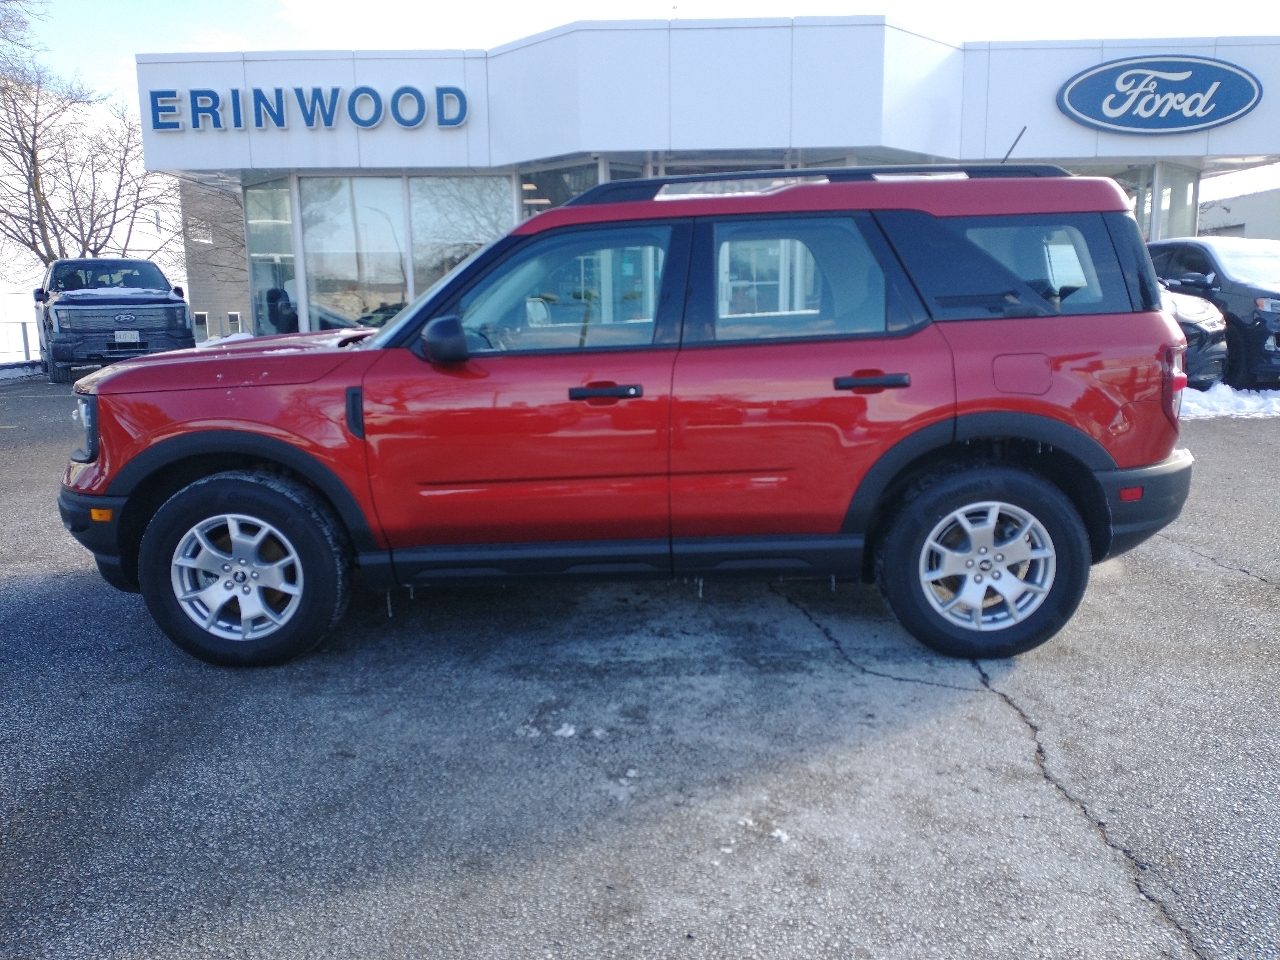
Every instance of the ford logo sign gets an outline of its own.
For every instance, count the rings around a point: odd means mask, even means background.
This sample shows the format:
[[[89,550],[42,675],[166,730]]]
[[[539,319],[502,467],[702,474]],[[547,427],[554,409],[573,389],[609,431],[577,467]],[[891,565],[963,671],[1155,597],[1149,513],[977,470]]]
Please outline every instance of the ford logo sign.
[[[120,323],[133,323],[136,319],[136,315],[125,313],[114,315],[114,321]]]
[[[1137,134],[1174,134],[1204,130],[1234,121],[1251,111],[1262,98],[1262,86],[1256,77],[1241,67],[1215,59],[1191,56],[1133,57],[1105,63],[1077,74],[1064,84],[1056,98],[1061,111],[1080,124],[1111,132]]]

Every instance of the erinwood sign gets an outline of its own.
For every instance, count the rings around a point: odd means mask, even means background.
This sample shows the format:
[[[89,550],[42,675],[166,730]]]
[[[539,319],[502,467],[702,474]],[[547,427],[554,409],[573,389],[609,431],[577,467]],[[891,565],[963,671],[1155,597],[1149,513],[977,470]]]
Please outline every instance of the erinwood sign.
[[[149,90],[151,129],[157,131],[202,130],[290,128],[291,116],[310,129],[333,129],[346,118],[357,127],[370,130],[388,118],[395,124],[408,130],[422,126],[430,114],[428,99],[419,88],[404,84],[385,98],[376,88],[361,85],[347,92],[340,87],[229,89]],[[459,87],[439,86],[434,89],[435,126],[447,128],[461,126],[468,116],[467,96]]]
[[[1229,123],[1247,114],[1262,100],[1262,85],[1252,73],[1234,64],[1210,58],[1190,56],[1132,57],[1105,63],[1079,73],[1064,84],[1056,97],[1060,110],[1077,123],[1114,133],[1164,135],[1199,131]]]

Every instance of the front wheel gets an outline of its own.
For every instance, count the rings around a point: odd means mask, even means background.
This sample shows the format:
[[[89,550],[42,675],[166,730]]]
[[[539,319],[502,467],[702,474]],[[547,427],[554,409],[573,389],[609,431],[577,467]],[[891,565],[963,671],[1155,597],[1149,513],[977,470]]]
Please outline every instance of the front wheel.
[[[878,569],[881,590],[902,625],[921,642],[944,655],[969,658],[1008,657],[1034,648],[1054,635],[1073,616],[1087,585],[1091,555],[1088,537],[1076,508],[1055,486],[1031,473],[1004,467],[979,467],[925,479],[909,494],[883,540]]]
[[[350,553],[345,534],[325,503],[308,489],[281,477],[234,470],[204,478],[175,493],[157,512],[146,528],[139,554],[139,582],[146,604],[159,626],[179,647],[207,662],[224,665],[256,666],[282,662],[313,648],[344,613],[349,593]]]

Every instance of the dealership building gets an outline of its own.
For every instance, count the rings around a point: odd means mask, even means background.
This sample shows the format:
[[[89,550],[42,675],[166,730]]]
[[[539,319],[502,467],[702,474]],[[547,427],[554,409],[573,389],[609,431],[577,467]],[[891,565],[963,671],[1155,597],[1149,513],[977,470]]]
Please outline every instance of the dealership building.
[[[872,17],[696,21],[618,21],[575,23],[490,50],[146,54],[137,57],[146,165],[181,177],[190,300],[213,337],[238,327],[258,334],[379,323],[479,246],[532,216],[604,181],[647,176],[788,168],[818,178],[826,167],[930,163],[1050,162],[1080,174],[1113,177],[1129,195],[1142,230],[1151,240],[1195,233],[1200,177],[1280,161],[1280,38],[947,43]]]

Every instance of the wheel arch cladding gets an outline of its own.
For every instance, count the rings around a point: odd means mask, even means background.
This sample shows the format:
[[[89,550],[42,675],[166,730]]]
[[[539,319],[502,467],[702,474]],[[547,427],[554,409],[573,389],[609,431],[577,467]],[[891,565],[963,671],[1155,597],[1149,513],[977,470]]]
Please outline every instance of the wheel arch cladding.
[[[1051,481],[1075,506],[1085,524],[1094,563],[1106,556],[1111,544],[1111,516],[1105,495],[1093,472],[1117,469],[1114,459],[1099,442],[1073,426],[1043,416],[1011,412],[967,414],[952,420],[931,424],[902,439],[881,456],[862,479],[851,500],[840,532],[864,534],[866,541],[863,574],[865,581],[873,579],[876,542],[890,524],[897,503],[915,478],[951,464],[1005,463],[1022,467]]]
[[[233,431],[204,431],[176,437],[142,451],[119,471],[106,491],[109,495],[129,497],[120,521],[119,545],[122,568],[129,580],[137,581],[137,551],[149,520],[166,500],[182,488],[209,475],[232,470],[271,469],[294,477],[324,498],[341,521],[357,552],[380,551],[363,511],[344,483],[323,463],[286,442],[256,434]]]

